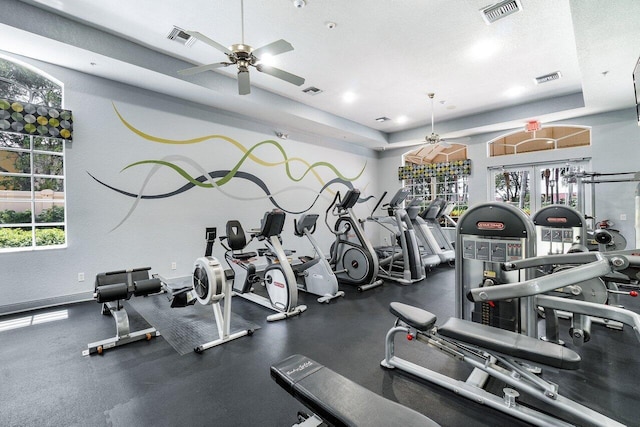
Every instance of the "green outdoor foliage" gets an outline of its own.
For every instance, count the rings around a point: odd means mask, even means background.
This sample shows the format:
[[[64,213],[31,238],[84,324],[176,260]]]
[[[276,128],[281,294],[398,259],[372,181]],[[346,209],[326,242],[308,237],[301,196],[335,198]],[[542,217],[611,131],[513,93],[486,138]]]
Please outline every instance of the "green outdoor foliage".
[[[31,211],[29,210],[18,212],[11,210],[0,211],[0,224],[27,224],[31,222]],[[49,223],[64,222],[64,208],[60,206],[53,206],[53,207],[42,211],[36,218],[36,223]]]
[[[14,228],[0,228],[0,248],[9,248],[30,247],[32,244],[32,235],[30,229]],[[65,243],[65,234],[63,229],[53,228],[46,229],[36,229],[36,246],[60,245]]]
[[[9,248],[30,247],[32,244],[32,237],[31,228],[0,228],[0,248]],[[41,246],[60,245],[65,243],[65,233],[63,228],[36,228],[36,246]],[[13,210],[0,211],[0,223],[7,224],[31,224],[31,211],[17,212]],[[64,208],[59,206],[55,206],[44,211],[36,217],[36,223],[49,223],[64,222]]]
[[[22,224],[31,222],[31,212],[30,210],[19,212],[12,210],[5,210],[0,212],[0,223],[5,224]]]
[[[43,76],[27,68],[4,59],[0,58],[0,76],[12,83],[0,80],[0,95],[15,100],[53,107],[61,107],[62,103],[62,88]]]

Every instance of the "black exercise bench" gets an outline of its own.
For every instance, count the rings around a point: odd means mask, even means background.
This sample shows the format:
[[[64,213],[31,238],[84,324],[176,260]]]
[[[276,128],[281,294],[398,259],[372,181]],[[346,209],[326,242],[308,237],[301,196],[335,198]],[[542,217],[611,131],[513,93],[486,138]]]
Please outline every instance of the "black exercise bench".
[[[306,356],[295,354],[270,367],[271,376],[278,384],[312,411],[319,418],[331,426],[355,426],[380,427],[399,426],[408,427],[413,426],[434,427],[439,425],[432,420],[413,410],[378,395],[311,359]]]

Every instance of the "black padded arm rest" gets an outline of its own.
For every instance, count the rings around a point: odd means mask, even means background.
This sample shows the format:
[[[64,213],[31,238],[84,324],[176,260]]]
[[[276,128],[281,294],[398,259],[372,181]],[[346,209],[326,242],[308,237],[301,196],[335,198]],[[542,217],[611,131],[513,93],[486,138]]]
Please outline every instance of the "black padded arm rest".
[[[397,302],[392,302],[390,305],[390,312],[408,325],[413,327],[421,331],[427,331],[433,327],[437,319],[436,315],[416,307]]]
[[[439,425],[427,417],[411,409],[376,394],[305,356],[299,355],[293,355],[271,367],[271,377],[288,392],[299,400],[323,420],[335,426],[365,426],[369,427],[410,426],[435,427]]]
[[[579,354],[572,350],[559,345],[544,341],[524,335],[494,327],[456,318],[450,318],[446,323],[438,327],[438,333],[444,336],[506,355],[562,369],[573,370],[578,369],[581,361]]]

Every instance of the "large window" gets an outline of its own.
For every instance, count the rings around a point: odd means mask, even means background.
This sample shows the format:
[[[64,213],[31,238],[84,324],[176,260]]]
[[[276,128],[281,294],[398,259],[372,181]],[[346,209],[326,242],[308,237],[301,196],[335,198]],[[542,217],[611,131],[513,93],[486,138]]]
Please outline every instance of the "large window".
[[[66,245],[65,208],[65,170],[64,166],[65,144],[64,140],[41,135],[26,135],[7,131],[0,131],[0,252],[39,248],[60,247]],[[0,58],[0,98],[11,99],[26,103],[34,103],[45,108],[61,108],[62,90],[60,85],[28,68],[4,59]],[[5,115],[18,114],[22,116],[27,113],[8,106],[1,109],[0,113]]]
[[[503,201],[518,207],[528,214],[532,214],[543,207],[553,204],[564,204],[576,208],[579,203],[578,197],[585,197],[578,194],[578,188],[571,179],[567,179],[574,171],[588,169],[589,165],[588,159],[578,159],[554,163],[546,163],[490,168],[490,200]]]
[[[434,145],[425,145],[404,154],[403,159],[405,164],[400,171],[403,187],[411,189],[411,198],[421,198],[423,207],[427,206],[431,201],[437,198],[441,198],[448,202],[448,214],[444,218],[451,218],[455,221],[468,208],[468,180],[470,172],[470,162],[467,158],[467,146],[460,144],[447,144],[442,142]],[[455,224],[442,223],[446,226],[455,226]]]

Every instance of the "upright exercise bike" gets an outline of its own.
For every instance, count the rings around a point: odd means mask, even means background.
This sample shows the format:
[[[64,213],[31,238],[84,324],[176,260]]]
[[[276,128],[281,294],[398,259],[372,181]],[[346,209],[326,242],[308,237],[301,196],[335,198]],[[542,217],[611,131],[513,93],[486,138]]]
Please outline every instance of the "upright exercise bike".
[[[382,285],[385,281],[377,278],[379,270],[378,258],[371,244],[364,234],[359,222],[352,209],[359,199],[360,193],[359,189],[351,189],[344,195],[344,199],[339,198],[341,193],[337,193],[325,214],[325,222],[330,231],[335,235],[336,239],[332,245],[329,262],[334,271],[339,282],[357,286],[357,291],[365,291]],[[328,217],[330,211],[337,219],[333,228],[329,225]]]
[[[285,222],[285,213],[279,209],[265,213],[259,230],[247,241],[245,233],[239,221],[235,220],[228,221],[226,225],[226,236],[221,236],[220,240],[226,250],[225,259],[233,271],[234,276],[233,289],[236,295],[277,312],[267,317],[268,321],[280,320],[295,316],[305,311],[307,307],[303,305],[298,305],[298,289],[295,275],[288,260],[279,238]],[[246,247],[254,238],[265,243],[266,248],[259,254],[255,252],[243,252]],[[268,297],[255,293],[253,287],[256,283],[265,286]],[[261,260],[263,265],[257,265]]]
[[[294,220],[294,232],[296,236],[302,237],[306,236],[313,247],[316,255],[311,259],[304,257],[299,257],[301,263],[292,266],[294,271],[299,279],[298,284],[298,288],[303,291],[314,294],[320,297],[316,300],[321,303],[329,303],[332,299],[344,296],[344,292],[339,290],[338,285],[338,280],[324,254],[316,241],[312,235],[315,231],[319,215],[315,214],[303,214],[298,220]]]

